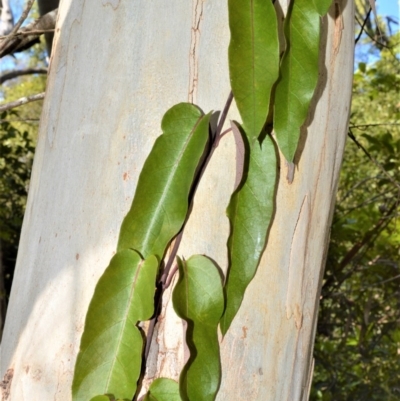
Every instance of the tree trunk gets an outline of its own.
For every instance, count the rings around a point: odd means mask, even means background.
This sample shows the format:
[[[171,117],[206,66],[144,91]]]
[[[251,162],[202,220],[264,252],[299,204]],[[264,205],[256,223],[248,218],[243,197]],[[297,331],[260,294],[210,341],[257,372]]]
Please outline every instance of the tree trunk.
[[[96,283],[115,251],[121,222],[130,206],[140,171],[156,137],[161,133],[160,124],[163,113],[174,104],[184,101],[195,102],[205,111],[222,109],[230,90],[227,61],[227,48],[229,40],[227,8],[225,2],[210,0],[190,3],[173,0],[167,3],[153,1],[120,2],[116,0],[97,2],[61,2],[47,90],[14,280],[1,350],[1,365],[3,400],[69,401],[74,366],[87,308]],[[312,352],[321,282],[329,236],[329,230],[349,115],[353,66],[353,1],[339,0],[323,21],[320,82],[314,98],[313,109],[304,129],[293,184],[286,182],[286,165],[281,165],[274,220],[267,247],[256,276],[247,291],[242,308],[221,344],[222,382],[217,400],[306,400],[312,375]],[[186,258],[195,253],[205,253],[225,269],[227,262],[226,242],[230,227],[225,212],[235,180],[235,147],[232,135],[225,135],[215,153],[197,193],[194,206],[179,254]],[[144,384],[159,374],[177,379],[185,356],[182,325],[173,312],[167,297]],[[234,109],[228,117],[239,119]]]

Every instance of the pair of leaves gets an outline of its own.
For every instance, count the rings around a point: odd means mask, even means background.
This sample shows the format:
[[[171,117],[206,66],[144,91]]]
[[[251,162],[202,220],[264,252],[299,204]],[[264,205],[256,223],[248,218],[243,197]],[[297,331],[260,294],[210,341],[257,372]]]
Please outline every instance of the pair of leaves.
[[[136,383],[140,373],[143,338],[137,326],[138,322],[149,319],[154,312],[154,302],[155,282],[158,271],[158,266],[169,243],[181,228],[185,220],[188,208],[188,198],[195,174],[208,140],[210,114],[204,116],[200,109],[191,104],[182,103],[172,107],[165,115],[162,122],[163,135],[158,138],[141,172],[132,206],[122,223],[117,252],[97,284],[86,318],[84,331],[75,368],[72,391],[74,401],[87,401],[98,394],[113,394],[116,398],[131,399],[136,391]]]
[[[228,0],[231,39],[229,47],[229,65],[232,91],[247,134],[251,145],[260,134],[265,124],[269,112],[271,91],[279,76],[279,45],[276,13],[272,1],[258,0]],[[301,128],[307,116],[309,106],[318,80],[319,56],[320,18],[327,13],[332,0],[292,0],[284,25],[286,41],[286,50],[280,68],[280,78],[276,87],[274,103],[274,128],[280,149],[288,162],[292,162],[297,148]]]

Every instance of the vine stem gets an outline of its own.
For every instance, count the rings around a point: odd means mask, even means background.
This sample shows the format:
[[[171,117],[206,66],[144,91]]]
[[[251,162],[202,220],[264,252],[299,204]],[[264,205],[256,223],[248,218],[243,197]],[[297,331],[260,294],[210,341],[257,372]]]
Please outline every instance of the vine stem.
[[[193,200],[199,184],[213,154],[218,145],[220,137],[227,132],[222,133],[222,129],[224,124],[233,99],[233,94],[231,90],[223,110],[219,118],[215,134],[211,134],[210,144],[206,152],[203,163],[200,166],[194,180],[191,192],[189,196],[189,206],[187,216],[181,229],[174,241],[168,259],[161,276],[157,284],[157,288],[155,298],[155,311],[154,316],[150,321],[147,333],[145,350],[143,358],[143,369],[147,368],[146,367],[156,323],[161,310],[162,300],[164,293],[171,283],[178,269],[176,265],[171,271],[171,269],[177,254],[183,235],[185,227],[193,205]]]

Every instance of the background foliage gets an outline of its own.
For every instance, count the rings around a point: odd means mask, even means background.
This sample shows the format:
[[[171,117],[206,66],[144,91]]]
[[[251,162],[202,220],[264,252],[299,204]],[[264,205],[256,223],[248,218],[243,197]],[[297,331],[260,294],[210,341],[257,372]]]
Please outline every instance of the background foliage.
[[[395,20],[381,19],[379,32],[371,14],[365,25],[365,31],[357,45],[352,108],[349,134],[353,137],[347,141],[332,226],[331,239],[322,291],[314,355],[315,359],[314,380],[311,395],[311,400],[400,400],[400,366],[398,362],[400,351],[400,230],[399,213],[400,183],[400,127],[399,34],[392,31]],[[42,102],[34,102],[0,116],[0,288],[2,300],[2,320],[4,320],[5,305],[10,289],[24,210]],[[0,88],[0,99],[6,101],[44,91],[45,76],[25,76],[4,83]],[[1,73],[30,66],[41,67],[47,65],[43,43],[14,58],[6,57]],[[369,0],[356,0],[358,23],[362,24],[369,10]]]
[[[357,62],[354,78],[352,107],[348,141],[345,151],[331,232],[331,237],[322,292],[314,355],[315,359],[314,379],[311,400],[400,400],[400,365],[398,361],[400,352],[400,223],[399,219],[400,181],[400,128],[399,33],[391,35],[381,20],[381,29],[384,45],[379,40],[373,22],[369,21],[370,31],[375,34],[365,35],[363,50],[355,52],[361,60],[376,59],[373,63]]]

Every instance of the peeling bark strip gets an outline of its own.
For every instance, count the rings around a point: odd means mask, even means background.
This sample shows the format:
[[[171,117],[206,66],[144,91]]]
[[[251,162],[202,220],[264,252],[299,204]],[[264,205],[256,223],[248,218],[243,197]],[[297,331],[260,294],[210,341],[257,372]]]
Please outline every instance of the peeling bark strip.
[[[196,103],[197,92],[198,78],[198,50],[200,34],[200,24],[202,19],[203,11],[203,0],[196,0],[193,4],[192,22],[191,33],[191,40],[189,58],[189,86],[188,101],[191,103]]]

